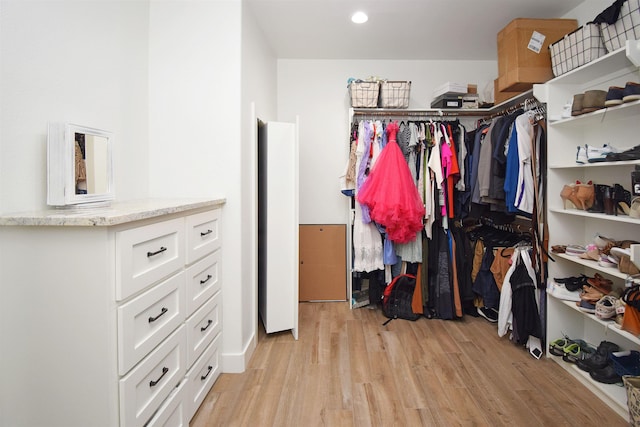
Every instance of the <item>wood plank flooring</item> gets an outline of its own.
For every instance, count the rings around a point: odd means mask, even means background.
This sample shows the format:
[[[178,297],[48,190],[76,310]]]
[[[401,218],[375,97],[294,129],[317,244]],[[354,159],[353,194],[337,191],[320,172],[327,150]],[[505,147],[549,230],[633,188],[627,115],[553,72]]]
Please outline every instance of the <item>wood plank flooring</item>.
[[[418,321],[394,320],[386,326],[381,325],[386,320],[379,309],[362,308],[350,310],[347,303],[300,303],[299,341],[295,341],[290,332],[265,335],[261,327],[258,345],[246,371],[241,374],[222,374],[190,423],[190,427],[221,426],[332,426],[603,426],[620,426],[628,424],[586,388],[550,359],[535,360],[522,348],[497,335],[496,326],[481,318],[466,317],[460,321],[446,321],[422,318]]]

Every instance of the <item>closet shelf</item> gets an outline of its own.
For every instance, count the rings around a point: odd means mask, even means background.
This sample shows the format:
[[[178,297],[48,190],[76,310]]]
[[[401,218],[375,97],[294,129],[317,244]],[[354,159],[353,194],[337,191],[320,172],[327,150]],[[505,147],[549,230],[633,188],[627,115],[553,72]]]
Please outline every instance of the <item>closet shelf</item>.
[[[558,254],[552,253],[551,255],[552,257],[561,258],[580,265],[585,267],[590,268],[604,274],[618,278],[622,279],[626,279],[628,275],[619,271],[619,270],[615,268],[611,268],[601,267],[595,260],[585,259],[565,254]]]
[[[634,101],[616,106],[608,107],[580,115],[551,122],[549,122],[549,126],[556,127],[575,127],[583,126],[588,122],[592,122],[603,121],[609,119],[621,119],[627,117],[638,116],[640,109],[640,101]]]
[[[520,105],[529,99],[533,99],[533,90],[531,89],[505,101],[489,108],[475,109],[439,109],[435,108],[421,109],[402,109],[368,108],[351,108],[350,116],[358,115],[363,116],[416,116],[443,117],[452,116],[485,118],[500,113]]]
[[[630,72],[638,70],[638,66],[634,64],[631,58],[637,58],[640,54],[640,41],[632,40],[627,40],[626,46],[599,58],[591,62],[553,79],[546,83],[550,85],[569,84],[581,84],[588,82],[595,81],[606,75],[609,75],[615,72]]]
[[[580,164],[575,163],[563,165],[559,164],[555,165],[549,165],[548,168],[551,169],[576,169],[591,168],[612,167],[616,167],[628,165],[636,165],[640,164],[640,160],[634,160],[630,161],[603,162]]]
[[[632,218],[628,216],[620,214],[616,216],[612,215],[607,215],[599,213],[593,213],[577,209],[565,209],[567,210],[550,208],[549,211],[553,213],[584,217],[595,219],[599,219],[607,221],[615,222],[628,223],[638,225],[640,225],[640,219]]]
[[[629,341],[634,345],[640,345],[640,338],[620,328],[620,326],[613,320],[603,320],[599,319],[593,314],[584,312],[579,309],[573,301],[560,300],[551,294],[547,294],[549,297],[557,299],[565,305],[573,310],[575,310],[587,318],[601,325],[605,330],[605,334],[609,333],[609,332],[620,336]],[[600,343],[589,343],[596,346]],[[624,350],[628,350],[631,348],[621,348]]]

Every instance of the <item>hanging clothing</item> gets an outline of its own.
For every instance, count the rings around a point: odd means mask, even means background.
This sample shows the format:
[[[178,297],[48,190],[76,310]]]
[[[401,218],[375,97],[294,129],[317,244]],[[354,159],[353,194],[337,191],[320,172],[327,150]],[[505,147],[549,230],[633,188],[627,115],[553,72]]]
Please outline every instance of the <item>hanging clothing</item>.
[[[424,213],[424,208],[407,164],[395,139],[395,132],[398,128],[397,124],[392,123],[387,126],[388,142],[357,195],[357,199],[360,204],[368,207],[371,219],[384,226],[389,239],[398,243],[406,243],[415,239],[417,234],[422,228],[422,220]]]

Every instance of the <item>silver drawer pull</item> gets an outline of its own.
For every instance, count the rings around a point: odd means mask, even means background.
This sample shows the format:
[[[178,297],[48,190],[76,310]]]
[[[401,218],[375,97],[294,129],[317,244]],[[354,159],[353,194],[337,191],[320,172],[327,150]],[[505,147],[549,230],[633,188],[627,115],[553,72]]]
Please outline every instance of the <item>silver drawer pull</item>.
[[[152,252],[147,252],[147,257],[151,257],[157,255],[166,251],[167,251],[167,248],[165,247],[161,247],[158,251]]]
[[[201,237],[203,237],[207,235],[212,233],[213,231],[210,229],[209,229],[205,232],[200,232]]]
[[[212,275],[208,274],[206,278],[207,279],[201,280],[200,281],[201,286],[203,284],[204,284],[209,281],[212,277]]]
[[[151,323],[157,320],[169,310],[165,307],[163,307],[160,314],[154,317],[150,317],[148,318],[148,322]]]
[[[206,374],[202,376],[201,375],[201,380],[204,381],[212,371],[213,368],[210,364],[208,367],[208,370]]]
[[[155,381],[151,380],[149,384],[151,388],[157,385],[169,370],[169,368],[165,367],[163,367],[161,376],[156,380]]]
[[[201,332],[203,332],[214,322],[210,319],[209,319],[206,326],[202,327],[201,328]]]

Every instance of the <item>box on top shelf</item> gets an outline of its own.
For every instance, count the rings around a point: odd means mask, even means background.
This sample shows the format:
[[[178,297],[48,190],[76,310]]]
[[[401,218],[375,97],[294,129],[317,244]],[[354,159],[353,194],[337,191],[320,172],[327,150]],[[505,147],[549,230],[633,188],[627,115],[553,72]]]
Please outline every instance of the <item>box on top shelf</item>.
[[[576,19],[535,19],[519,18],[512,21],[498,33],[497,38],[498,49],[499,91],[508,92],[526,91],[532,88],[533,84],[545,82],[553,77],[550,54],[547,46],[578,28]]]
[[[472,84],[451,82],[447,82],[435,88],[433,92],[433,97],[436,98],[442,95],[455,94],[477,94],[477,84]]]

